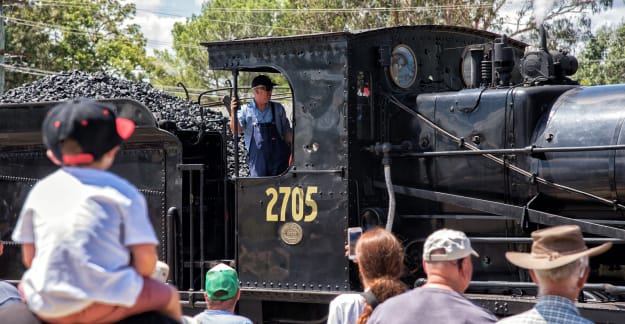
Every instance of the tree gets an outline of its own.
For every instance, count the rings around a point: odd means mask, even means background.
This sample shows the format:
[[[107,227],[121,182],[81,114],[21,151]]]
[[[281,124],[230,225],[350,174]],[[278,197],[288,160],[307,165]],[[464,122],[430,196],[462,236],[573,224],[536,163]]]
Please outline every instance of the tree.
[[[558,46],[570,46],[591,37],[590,14],[611,8],[613,0],[561,0],[557,1],[529,0],[516,1],[510,0],[375,0],[366,1],[348,0],[337,1],[329,0],[267,1],[235,0],[215,0],[204,3],[201,14],[174,26],[174,53],[156,52],[157,61],[162,61],[163,67],[159,68],[153,79],[158,83],[166,84],[184,76],[184,82],[196,87],[204,88],[217,86],[223,75],[215,74],[206,70],[206,55],[201,47],[197,46],[201,41],[212,41],[242,38],[356,30],[403,25],[434,24],[462,26],[501,33],[536,44],[538,38],[537,27],[543,21],[550,33],[550,48],[554,50]]]
[[[176,23],[172,30],[174,42],[173,47],[175,55],[168,50],[160,51],[155,51],[155,67],[150,76],[151,80],[158,85],[174,85],[182,81],[188,88],[201,88],[219,86],[219,81],[228,77],[225,72],[210,71],[206,68],[208,64],[206,51],[199,43],[207,41],[218,41],[259,36],[284,35],[290,34],[288,27],[281,27],[278,22],[282,19],[280,13],[284,6],[278,2],[270,0],[240,0],[236,1],[222,0],[216,0],[203,3],[201,15],[194,15],[184,23]]]
[[[582,85],[593,85],[623,83],[625,79],[625,21],[619,26],[611,28],[605,26],[599,29],[594,37],[587,42],[580,55],[580,68],[575,76]]]
[[[135,5],[122,5],[116,0],[65,0],[59,2],[47,1],[35,6],[12,6],[6,13],[6,52],[13,54],[7,64],[15,67],[6,73],[6,87],[11,88],[33,80],[37,77],[23,72],[35,71],[41,73],[75,69],[89,72],[102,71],[115,76],[136,79],[135,70],[149,68],[145,50],[146,40],[136,25],[125,23],[135,15]],[[18,68],[21,72],[9,72]]]

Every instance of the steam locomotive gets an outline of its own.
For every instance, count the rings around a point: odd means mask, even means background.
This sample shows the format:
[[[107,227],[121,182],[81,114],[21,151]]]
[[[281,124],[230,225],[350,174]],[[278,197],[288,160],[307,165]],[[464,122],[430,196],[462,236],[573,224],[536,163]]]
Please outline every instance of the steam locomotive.
[[[421,249],[424,240],[432,231],[445,227],[465,231],[481,257],[474,261],[474,275],[467,296],[502,317],[530,309],[536,290],[526,271],[510,265],[503,256],[506,251],[529,251],[531,231],[550,225],[573,224],[581,226],[589,246],[612,241],[615,247],[590,261],[591,275],[579,304],[583,316],[604,324],[624,321],[625,272],[622,243],[625,238],[625,144],[625,85],[581,87],[569,77],[577,71],[577,59],[563,51],[549,51],[544,31],[538,48],[531,50],[526,44],[496,34],[459,27],[439,26],[405,26],[370,30],[202,43],[207,49],[210,69],[232,71],[233,93],[238,95],[238,73],[279,73],[289,85],[294,140],[290,168],[279,176],[257,178],[228,176],[227,148],[229,135],[223,120],[223,132],[160,127],[150,111],[134,100],[111,100],[120,115],[136,121],[137,133],[125,144],[112,170],[136,184],[147,198],[152,222],[160,237],[159,256],[171,266],[170,281],[178,287],[187,313],[203,309],[204,272],[216,262],[231,262],[239,272],[242,294],[238,312],[260,323],[324,323],[329,301],[338,294],[362,289],[355,266],[344,254],[348,227],[387,226],[404,242],[408,264],[405,279],[410,285],[422,282]],[[32,184],[55,169],[45,156],[40,134],[41,121],[53,103],[29,103],[0,106],[0,195],[12,225]],[[17,280],[22,269],[16,252],[4,268],[3,277]]]

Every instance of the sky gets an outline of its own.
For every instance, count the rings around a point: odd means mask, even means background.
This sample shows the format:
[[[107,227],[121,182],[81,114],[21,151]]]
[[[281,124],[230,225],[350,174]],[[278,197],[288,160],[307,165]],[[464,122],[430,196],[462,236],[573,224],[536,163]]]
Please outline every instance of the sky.
[[[125,0],[119,2],[128,3],[134,3],[137,9],[137,13],[135,18],[132,22],[141,26],[141,30],[148,41],[147,47],[149,55],[155,49],[167,49],[171,48],[173,43],[171,31],[175,22],[183,22],[194,14],[199,15],[201,11],[201,4],[206,0]]]
[[[124,0],[120,2],[128,2],[135,3],[137,8],[137,14],[135,18],[132,22],[141,26],[141,29],[148,42],[147,46],[148,54],[152,54],[154,49],[168,49],[172,47],[172,37],[171,30],[175,22],[184,22],[186,18],[190,17],[195,14],[199,15],[201,11],[201,5],[205,0]],[[625,5],[623,0],[614,0],[614,4],[612,9],[606,12],[596,15],[592,18],[593,22],[593,31],[603,25],[617,25],[625,15]],[[545,5],[558,0],[536,0],[537,4]],[[513,4],[522,0],[510,0]]]

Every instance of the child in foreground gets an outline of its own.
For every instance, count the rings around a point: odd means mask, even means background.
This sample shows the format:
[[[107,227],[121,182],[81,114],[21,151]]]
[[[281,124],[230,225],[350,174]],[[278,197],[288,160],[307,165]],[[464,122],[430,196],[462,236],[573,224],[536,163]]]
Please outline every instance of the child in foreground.
[[[131,136],[136,126],[131,120],[116,117],[113,108],[107,104],[85,99],[75,99],[52,108],[43,122],[42,131],[48,157],[61,168],[37,183],[27,197],[12,236],[13,240],[22,243],[23,261],[28,270],[24,273],[19,288],[30,310],[44,321],[51,323],[111,323],[138,313],[158,311],[178,321],[182,318],[178,294],[174,287],[150,278],[157,261],[156,245],[158,241],[148,217],[145,199],[135,186],[109,171],[122,142]]]

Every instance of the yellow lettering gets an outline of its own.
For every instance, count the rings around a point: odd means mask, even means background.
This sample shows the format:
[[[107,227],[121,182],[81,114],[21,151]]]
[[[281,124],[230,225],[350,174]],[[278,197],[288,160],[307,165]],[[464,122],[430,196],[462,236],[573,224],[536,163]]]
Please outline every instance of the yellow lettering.
[[[278,195],[278,193],[275,188],[267,188],[265,192],[267,196],[271,196],[270,200],[267,205],[266,212],[266,221],[269,222],[277,222],[278,220],[278,215],[273,213],[273,209],[277,201]]]
[[[304,215],[304,208],[303,189],[300,187],[295,187],[292,191],[292,196],[291,207],[292,217],[294,221],[301,221]]]
[[[285,221],[286,217],[285,215],[286,213],[286,209],[291,193],[291,188],[289,187],[279,187],[279,190],[280,194],[283,194],[282,204],[280,212],[280,221]]]
[[[312,198],[312,194],[318,193],[317,192],[319,187],[315,186],[311,186],[307,188],[305,199],[305,205],[311,207],[311,213],[305,216],[304,218],[304,222],[311,222],[315,220],[317,216],[318,210],[318,206],[316,202]]]
[[[291,219],[296,222],[302,221],[307,222],[313,222],[316,218],[318,214],[318,207],[317,202],[313,199],[312,195],[318,192],[318,186],[310,186],[305,189],[299,186],[294,188],[288,187],[280,187],[276,188],[270,187],[265,190],[266,195],[270,198],[266,208],[266,222],[275,222],[280,221],[285,222],[287,218],[287,207],[290,201],[291,207]],[[279,198],[280,194],[282,200],[279,214],[273,213]],[[307,215],[308,207],[310,207],[310,211]]]

